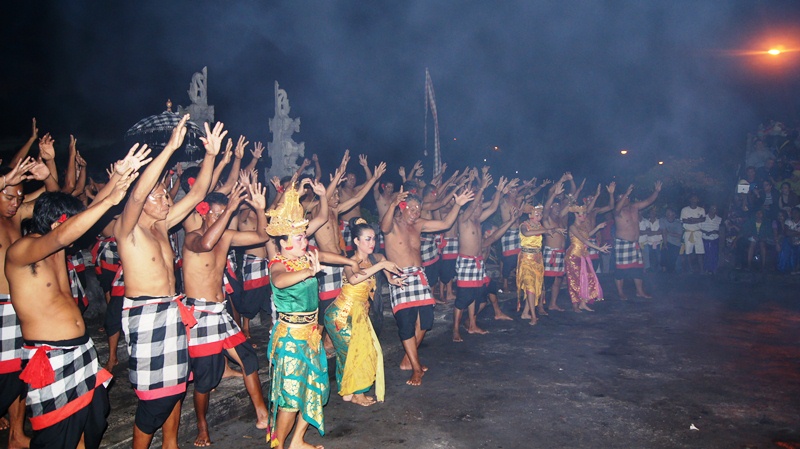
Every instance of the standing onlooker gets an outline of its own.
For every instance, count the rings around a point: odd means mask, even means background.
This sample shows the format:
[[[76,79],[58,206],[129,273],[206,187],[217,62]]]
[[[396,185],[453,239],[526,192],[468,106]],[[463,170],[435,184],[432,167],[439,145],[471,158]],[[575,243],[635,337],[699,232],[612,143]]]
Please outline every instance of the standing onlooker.
[[[704,222],[700,224],[705,252],[703,270],[707,274],[715,274],[719,263],[719,234],[722,218],[717,214],[718,210],[717,205],[710,205],[707,215]]]
[[[766,219],[763,210],[758,210],[752,218],[745,222],[742,228],[741,235],[748,241],[747,252],[747,268],[752,271],[756,248],[759,248],[759,259],[762,271],[766,269],[767,244],[775,244],[777,237],[777,231],[773,221]]]
[[[790,218],[784,221],[784,234],[779,257],[779,270],[783,272],[790,272],[794,274],[800,273],[800,206],[792,208]]]
[[[692,271],[692,254],[696,254],[697,266],[697,272],[701,272],[703,267],[703,260],[705,252],[700,224],[705,221],[706,215],[705,209],[699,206],[699,199],[697,195],[692,195],[689,200],[689,206],[684,207],[681,211],[680,218],[683,225],[683,242],[686,256],[684,270],[687,271]]]
[[[783,182],[781,185],[779,194],[778,195],[778,208],[785,211],[788,216],[791,217],[791,209],[800,204],[800,197],[795,193],[791,189],[791,185],[787,182]]]
[[[660,259],[660,251],[663,240],[656,208],[652,207],[647,212],[647,218],[642,217],[639,224],[640,230],[640,237],[639,241],[642,248],[645,261],[645,271],[659,271],[661,266]]]
[[[683,234],[683,226],[681,222],[676,219],[676,214],[673,208],[668,208],[665,213],[665,217],[659,220],[659,226],[662,231],[663,239],[665,243],[662,254],[662,264],[666,272],[671,273],[675,272],[675,265],[680,251],[681,243],[681,238]]]

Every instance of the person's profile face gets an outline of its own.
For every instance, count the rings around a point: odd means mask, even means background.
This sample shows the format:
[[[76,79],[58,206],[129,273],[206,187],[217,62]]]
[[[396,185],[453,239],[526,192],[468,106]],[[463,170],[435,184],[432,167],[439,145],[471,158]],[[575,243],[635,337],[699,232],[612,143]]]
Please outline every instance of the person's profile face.
[[[16,214],[19,207],[24,201],[24,197],[22,184],[14,186],[6,186],[0,193],[0,214],[7,218],[13,217]]]

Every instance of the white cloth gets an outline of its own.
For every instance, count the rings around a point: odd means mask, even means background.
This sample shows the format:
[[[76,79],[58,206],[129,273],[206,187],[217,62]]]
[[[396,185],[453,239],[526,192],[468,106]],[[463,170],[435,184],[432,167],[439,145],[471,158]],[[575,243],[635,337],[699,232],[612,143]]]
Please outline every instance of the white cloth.
[[[690,206],[686,206],[681,210],[680,219],[682,223],[686,219],[694,218],[698,218],[702,217],[706,215],[704,208],[700,207],[692,208]],[[690,224],[683,223],[684,231],[695,231],[700,230],[700,223]]]
[[[661,233],[654,235],[645,235],[644,231],[654,231],[658,232],[660,229],[660,223],[658,219],[653,222],[646,218],[644,218],[639,223],[640,234],[639,241],[641,246],[648,245],[657,248],[661,243],[663,238]]]
[[[715,240],[719,239],[719,231],[722,219],[718,214],[712,219],[707,216],[706,217],[705,221],[699,224],[701,232],[703,230],[703,240]],[[718,231],[714,234],[706,234],[712,231]]]

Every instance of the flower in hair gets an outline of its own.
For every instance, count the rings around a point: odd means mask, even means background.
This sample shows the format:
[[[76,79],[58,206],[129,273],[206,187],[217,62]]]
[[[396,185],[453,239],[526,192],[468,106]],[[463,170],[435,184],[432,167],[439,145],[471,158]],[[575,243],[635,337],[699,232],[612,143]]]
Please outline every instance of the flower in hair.
[[[407,202],[405,201],[401,201],[398,205],[398,206],[402,212],[403,211],[407,208]]]
[[[205,201],[201,201],[203,202],[198,203],[195,209],[198,213],[199,215],[204,216],[209,212],[210,208],[209,203]]]
[[[355,220],[354,224],[356,225],[367,224],[367,221],[363,218],[359,218]]]
[[[57,221],[59,223],[64,223],[67,219],[68,218],[66,214],[62,214]]]
[[[194,177],[189,177],[187,181],[187,182],[191,189],[195,183],[196,181],[196,178]]]

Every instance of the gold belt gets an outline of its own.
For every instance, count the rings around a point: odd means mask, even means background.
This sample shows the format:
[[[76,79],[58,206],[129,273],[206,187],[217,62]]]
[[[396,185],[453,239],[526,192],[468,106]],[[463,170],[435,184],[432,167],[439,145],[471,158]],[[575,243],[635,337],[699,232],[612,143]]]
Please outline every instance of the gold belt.
[[[541,254],[541,248],[525,247],[521,247],[521,251],[524,253],[537,254]]]
[[[312,324],[317,324],[318,320],[318,311],[316,310],[312,312],[291,313],[291,314],[284,313],[278,312],[278,320],[286,324],[290,327],[302,326]]]

